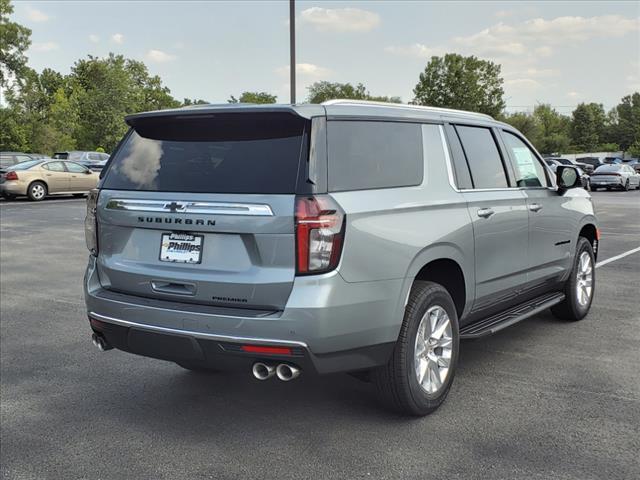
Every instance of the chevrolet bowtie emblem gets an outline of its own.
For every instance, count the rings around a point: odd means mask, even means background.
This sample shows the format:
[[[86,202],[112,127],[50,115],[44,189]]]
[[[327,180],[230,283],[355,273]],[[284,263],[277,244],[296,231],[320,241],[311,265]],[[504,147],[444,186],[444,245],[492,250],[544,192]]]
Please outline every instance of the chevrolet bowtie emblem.
[[[173,201],[173,202],[168,203],[164,204],[163,208],[170,211],[171,213],[184,212],[187,208],[186,204],[181,203]]]

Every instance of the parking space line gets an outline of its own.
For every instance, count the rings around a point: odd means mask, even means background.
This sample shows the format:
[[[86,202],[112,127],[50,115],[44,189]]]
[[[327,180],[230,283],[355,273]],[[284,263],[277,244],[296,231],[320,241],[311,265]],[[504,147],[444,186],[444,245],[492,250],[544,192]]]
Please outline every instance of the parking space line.
[[[596,268],[598,268],[607,264],[615,261],[635,253],[640,252],[640,247],[638,247],[631,250],[625,252],[616,256],[610,258],[599,262],[596,264]]]

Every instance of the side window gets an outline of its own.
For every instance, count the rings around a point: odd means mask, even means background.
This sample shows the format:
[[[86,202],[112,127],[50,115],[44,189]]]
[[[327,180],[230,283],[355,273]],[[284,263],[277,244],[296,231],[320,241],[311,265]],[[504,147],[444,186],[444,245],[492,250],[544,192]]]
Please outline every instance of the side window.
[[[547,178],[543,167],[532,150],[519,138],[515,135],[503,130],[502,135],[512,162],[516,178],[516,184],[520,187],[544,187],[548,186]]]
[[[88,169],[76,163],[72,162],[65,162],[65,165],[68,171],[72,173],[85,173]]]
[[[452,125],[447,124],[444,126],[452,158],[452,162],[455,174],[457,187],[460,189],[472,189],[473,185],[468,165],[457,133]]]
[[[14,161],[14,157],[12,156],[7,155],[4,155],[0,156],[0,167],[7,167],[11,166],[15,163]]]
[[[328,178],[330,191],[344,191],[421,185],[423,177],[423,150],[421,125],[412,123],[365,121],[328,121],[327,126],[328,154]]]
[[[32,158],[28,156],[24,155],[18,155],[14,158],[16,158],[18,163],[21,162],[28,161],[32,160]]]
[[[65,169],[62,162],[49,162],[45,164],[44,163],[43,167],[48,170],[58,172],[63,172],[66,170]]]
[[[98,153],[90,153],[87,155],[89,160],[96,161],[100,161],[101,159],[100,154]]]
[[[471,173],[473,184],[475,189],[492,188],[505,188],[509,186],[501,156],[490,128],[480,127],[456,126],[456,130],[459,136]]]
[[[100,156],[100,160],[107,160],[109,159],[109,155],[105,153],[100,153],[99,156]]]

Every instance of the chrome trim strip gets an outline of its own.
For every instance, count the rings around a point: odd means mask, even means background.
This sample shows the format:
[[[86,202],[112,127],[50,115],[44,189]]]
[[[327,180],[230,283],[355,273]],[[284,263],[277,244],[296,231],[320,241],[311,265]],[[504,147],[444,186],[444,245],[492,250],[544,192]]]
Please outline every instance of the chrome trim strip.
[[[232,215],[259,216],[274,216],[273,212],[270,206],[266,204],[234,203],[228,202],[205,202],[183,201],[157,200],[117,199],[110,199],[105,208],[112,210],[120,210],[146,212],[201,214]]]
[[[440,135],[443,149],[444,153],[449,183],[452,188],[457,192],[460,192],[455,182],[451,160],[449,153],[449,147],[446,138],[443,125],[439,125]]]
[[[211,340],[225,341],[238,343],[266,344],[271,345],[294,346],[309,349],[306,343],[298,341],[245,337],[213,334],[184,330],[175,329],[166,327],[155,326],[138,323],[106,316],[90,311],[87,315],[97,320],[126,327],[132,327],[150,331],[171,334],[187,336]]]

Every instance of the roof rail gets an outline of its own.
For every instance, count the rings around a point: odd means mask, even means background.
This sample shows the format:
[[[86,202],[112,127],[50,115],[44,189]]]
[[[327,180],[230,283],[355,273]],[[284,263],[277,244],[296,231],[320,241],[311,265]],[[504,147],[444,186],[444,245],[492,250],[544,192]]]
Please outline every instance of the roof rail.
[[[494,120],[494,118],[489,115],[477,112],[472,112],[468,111],[445,108],[415,105],[363,100],[339,99],[332,99],[322,103],[322,105],[347,105],[370,106],[384,107],[409,109],[435,113],[448,114],[463,114]]]

